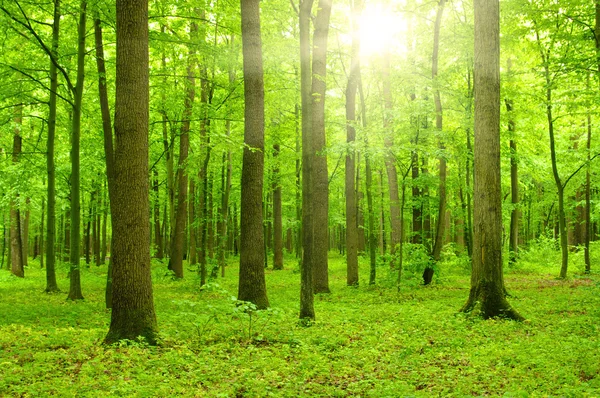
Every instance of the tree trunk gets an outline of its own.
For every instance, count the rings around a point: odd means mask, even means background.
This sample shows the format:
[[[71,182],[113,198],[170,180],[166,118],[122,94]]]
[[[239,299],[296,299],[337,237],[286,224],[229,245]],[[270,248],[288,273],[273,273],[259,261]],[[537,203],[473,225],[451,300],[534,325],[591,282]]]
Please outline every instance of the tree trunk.
[[[240,266],[238,296],[238,300],[252,302],[257,308],[262,309],[269,307],[266,289],[264,269],[264,244],[262,206],[262,202],[264,167],[264,93],[259,0],[241,0],[242,28],[242,43],[245,109],[244,113],[245,122],[241,193],[241,219]]]
[[[390,263],[390,268],[396,268],[396,263],[395,256],[397,252],[397,246],[400,242],[400,210],[397,169],[395,164],[394,147],[394,139],[393,122],[391,114],[393,111],[393,106],[391,90],[390,65],[390,55],[388,50],[384,56],[382,76],[383,82],[383,97],[385,113],[384,120],[384,128],[385,130],[384,143],[386,149],[385,154],[385,162],[388,180],[388,184],[390,203],[390,216],[391,238],[390,243],[391,247],[390,251],[392,255]]]
[[[221,277],[225,277],[226,255],[227,246],[228,226],[229,219],[228,215],[229,209],[229,201],[231,188],[232,168],[232,159],[231,150],[228,149],[226,153],[223,154],[221,197],[221,204],[219,222],[221,223],[217,225],[218,233],[218,242],[219,252],[218,259],[221,270]],[[233,90],[233,86],[235,81],[235,71],[232,63],[229,70],[229,80],[230,90]],[[226,122],[226,133],[227,137],[230,137],[231,131],[231,123],[228,119]],[[231,45],[233,48],[234,38],[233,33],[231,36]]]
[[[197,265],[197,247],[196,243],[197,241],[196,232],[198,228],[194,223],[196,216],[195,212],[196,206],[195,199],[196,193],[195,182],[192,177],[189,181],[189,190],[188,211],[189,221],[188,219],[189,241],[189,265]]]
[[[54,62],[50,61],[50,98],[48,101],[48,139],[46,143],[46,171],[48,179],[47,191],[48,205],[46,227],[46,292],[51,293],[59,291],[56,281],[56,171],[56,167],[54,163],[54,151],[56,135],[56,91],[58,88],[58,71]],[[58,43],[60,28],[60,0],[54,0],[54,17],[52,25],[52,54],[56,57],[58,50]]]
[[[276,166],[273,170],[274,189],[273,190],[273,203],[274,225],[274,259],[273,268],[277,270],[283,269],[283,237],[282,204],[282,190],[280,178],[280,172],[278,164],[277,164],[280,151],[280,145],[275,143],[274,148],[273,160]]]
[[[114,202],[112,261],[112,307],[110,328],[104,342],[111,343],[124,339],[135,340],[142,336],[150,345],[157,342],[157,324],[153,301],[149,243],[150,245],[148,163],[149,70],[148,43],[148,0],[117,0],[116,6],[117,40],[115,118],[114,124],[116,140],[114,159]]]
[[[513,118],[513,103],[511,99],[506,99],[505,102],[507,112],[509,116],[508,123],[508,130],[510,137],[510,143],[509,141],[510,150],[511,170],[510,168],[511,184],[511,205],[512,203],[511,213],[509,239],[509,264],[515,263],[518,255],[518,237],[520,212],[518,208],[519,201],[518,170],[517,144],[515,138],[515,122]],[[509,58],[508,63],[508,70],[509,76],[511,69],[511,61]]]
[[[502,206],[500,172],[500,89],[499,56],[500,45],[499,34],[499,2],[495,1],[476,0],[474,8],[475,12],[475,108],[474,195],[475,203],[474,220],[475,232],[474,237],[473,268],[471,278],[471,287],[468,300],[461,311],[466,312],[475,311],[484,318],[503,317],[519,320],[523,319],[509,304],[505,297],[505,292],[502,267]]]
[[[313,161],[312,170],[312,181],[313,187],[312,196],[314,224],[313,233],[314,237],[313,246],[314,293],[329,293],[328,262],[328,212],[329,178],[327,165],[325,121],[326,77],[326,66],[327,42],[331,9],[331,0],[319,0],[317,13],[314,24],[311,99],[311,125]],[[316,227],[318,222],[321,227]]]
[[[80,144],[81,122],[82,104],[84,85],[85,48],[86,28],[86,8],[87,4],[85,0],[80,3],[80,11],[78,29],[77,79],[74,89],[74,100],[72,124],[71,139],[71,175],[70,232],[70,288],[68,296],[68,300],[78,300],[83,299],[81,288],[80,275],[81,212],[80,195]]]
[[[171,243],[168,269],[172,270],[175,278],[183,278],[183,269],[184,243],[186,234],[188,190],[188,178],[186,170],[189,146],[190,119],[192,116],[192,112],[195,95],[195,80],[194,71],[196,64],[196,51],[190,43],[188,58],[186,92],[180,138],[180,144],[178,166],[177,208],[176,207],[175,226]],[[197,38],[197,34],[198,28],[196,22],[190,22],[190,42],[194,43]]]
[[[439,262],[444,241],[445,229],[446,201],[446,179],[447,169],[446,160],[444,156],[445,147],[442,136],[439,139],[439,149],[441,154],[439,158],[439,202],[436,233],[432,253],[433,261]],[[443,124],[443,117],[439,85],[437,81],[438,67],[439,37],[442,17],[444,9],[445,0],[439,0],[434,29],[434,39],[432,61],[432,78],[434,86],[434,97],[436,116],[436,129],[438,133],[442,134]],[[423,280],[425,285],[430,284],[433,277],[434,269],[428,265],[423,272]]]
[[[554,127],[554,122],[552,110],[552,83],[546,57],[542,51],[542,56],[544,63],[546,82],[546,110],[548,125],[552,171],[557,191],[558,199],[558,217],[560,241],[561,253],[561,263],[560,278],[566,278],[568,266],[568,248],[566,218],[564,206],[564,187],[559,174],[557,166],[557,162],[555,146]]]
[[[315,319],[313,279],[314,266],[313,241],[314,243],[313,227],[314,223],[312,205],[312,161],[312,146],[311,121],[312,113],[310,108],[311,100],[311,84],[310,23],[313,0],[300,0],[299,21],[301,78],[302,140],[302,222],[301,231],[303,252],[301,263],[301,281],[300,310],[299,317],[301,321],[310,321]]]
[[[26,196],[25,204],[26,208],[25,211],[25,215],[22,220],[22,226],[21,224],[22,229],[21,233],[22,241],[22,253],[23,267],[28,267],[29,247],[29,237],[30,215],[30,198]]]
[[[21,222],[21,214],[19,202],[19,195],[17,192],[10,200],[10,244],[11,270],[12,274],[18,277],[24,277],[23,244]],[[12,162],[14,166],[19,163],[22,150],[22,139],[21,135],[22,123],[22,105],[17,105],[15,109],[14,122],[15,125],[13,139]]]
[[[351,63],[346,90],[346,134],[348,147],[346,152],[345,165],[345,184],[346,240],[347,286],[358,286],[359,282],[358,263],[358,237],[357,204],[356,196],[357,188],[355,185],[356,161],[355,163],[356,152],[354,148],[356,137],[356,131],[355,127],[356,119],[356,97],[360,73],[360,62],[359,58],[360,44],[358,26],[358,22],[362,9],[362,3],[358,1],[354,3],[352,13],[353,22]]]
[[[163,250],[163,238],[161,230],[160,213],[160,204],[159,181],[159,177],[157,168],[155,167],[153,170],[153,210],[154,232],[154,239],[155,257],[159,259],[163,259],[164,255]]]

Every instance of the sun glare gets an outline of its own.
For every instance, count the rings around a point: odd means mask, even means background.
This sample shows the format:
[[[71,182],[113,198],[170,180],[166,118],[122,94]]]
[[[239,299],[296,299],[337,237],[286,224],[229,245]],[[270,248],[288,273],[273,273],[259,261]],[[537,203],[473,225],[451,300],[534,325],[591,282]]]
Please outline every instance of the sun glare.
[[[359,29],[361,53],[362,57],[367,57],[378,54],[382,54],[389,46],[390,52],[401,53],[406,51],[405,36],[408,29],[406,21],[400,13],[394,12],[388,8],[381,5],[367,5],[362,14],[359,20]]]

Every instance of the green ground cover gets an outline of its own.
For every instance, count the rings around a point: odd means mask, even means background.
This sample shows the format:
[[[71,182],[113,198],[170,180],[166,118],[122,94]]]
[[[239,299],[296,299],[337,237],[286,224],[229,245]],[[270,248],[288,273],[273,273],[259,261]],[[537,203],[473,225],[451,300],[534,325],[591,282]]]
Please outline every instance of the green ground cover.
[[[234,397],[361,396],[365,397],[494,396],[520,397],[533,396],[600,397],[600,272],[583,275],[580,254],[574,254],[569,280],[557,281],[558,253],[543,246],[526,253],[518,265],[505,271],[506,285],[512,295],[510,301],[528,320],[523,322],[478,319],[456,313],[468,296],[469,274],[465,260],[447,254],[431,287],[419,286],[418,268],[408,264],[401,293],[396,292],[393,276],[383,264],[378,269],[379,284],[368,288],[368,268],[362,259],[360,288],[345,287],[344,258],[332,254],[330,264],[332,293],[315,297],[317,320],[310,328],[297,325],[300,275],[294,258],[287,258],[285,271],[267,271],[267,286],[272,309],[258,313],[244,312],[245,306],[236,302],[237,266],[234,259],[227,269],[227,278],[217,280],[201,291],[195,273],[188,269],[185,280],[175,281],[165,272],[166,266],[155,261],[153,275],[156,309],[163,342],[160,347],[149,347],[140,342],[105,348],[100,343],[108,330],[109,314],[103,304],[106,267],[84,268],[81,276],[85,302],[66,302],[66,294],[45,295],[43,273],[32,260],[23,280],[11,276],[8,271],[0,270],[0,396],[77,396],[82,397],[115,396],[149,397],[184,396]],[[59,287],[67,290],[66,267],[59,266]],[[592,267],[600,263],[595,257]]]

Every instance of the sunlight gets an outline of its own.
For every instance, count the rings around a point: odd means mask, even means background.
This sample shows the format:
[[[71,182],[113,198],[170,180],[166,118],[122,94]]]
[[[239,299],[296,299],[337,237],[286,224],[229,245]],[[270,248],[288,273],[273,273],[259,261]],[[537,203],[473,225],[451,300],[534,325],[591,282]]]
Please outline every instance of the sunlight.
[[[406,45],[404,36],[408,29],[408,24],[401,14],[379,4],[374,5],[368,4],[364,10],[359,20],[359,32],[361,44],[360,56],[367,57],[383,53],[385,49],[389,46],[392,53],[406,53]]]

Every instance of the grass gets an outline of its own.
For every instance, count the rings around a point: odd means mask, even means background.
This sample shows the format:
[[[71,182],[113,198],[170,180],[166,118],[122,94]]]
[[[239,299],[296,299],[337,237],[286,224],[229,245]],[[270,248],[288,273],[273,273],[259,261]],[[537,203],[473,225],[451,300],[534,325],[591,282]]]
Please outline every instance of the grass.
[[[524,254],[520,263],[504,273],[513,306],[528,319],[524,322],[479,319],[456,313],[468,296],[469,274],[462,259],[447,254],[431,287],[419,286],[418,270],[408,262],[402,292],[398,294],[393,283],[395,276],[383,265],[378,268],[379,285],[368,287],[368,268],[362,261],[360,288],[345,287],[344,258],[332,254],[330,261],[331,294],[315,296],[316,322],[310,327],[298,326],[299,276],[294,258],[287,258],[285,271],[266,271],[271,310],[245,313],[236,301],[237,267],[233,259],[226,275],[200,290],[196,273],[188,269],[185,280],[175,282],[166,273],[166,265],[155,262],[153,268],[154,296],[163,345],[150,348],[141,341],[107,348],[99,345],[108,329],[110,314],[103,306],[106,267],[84,269],[82,275],[84,302],[68,302],[65,294],[44,294],[44,272],[32,261],[23,280],[11,276],[8,271],[0,270],[0,396],[65,396],[90,397],[105,396],[162,397],[166,396],[233,397],[361,396],[366,397],[495,396],[518,397],[556,396],[591,397],[600,396],[600,274],[583,275],[580,256],[575,254],[568,281],[555,280],[559,264],[552,250],[535,259],[539,248]],[[66,268],[60,265],[58,273],[60,288],[67,290]]]

